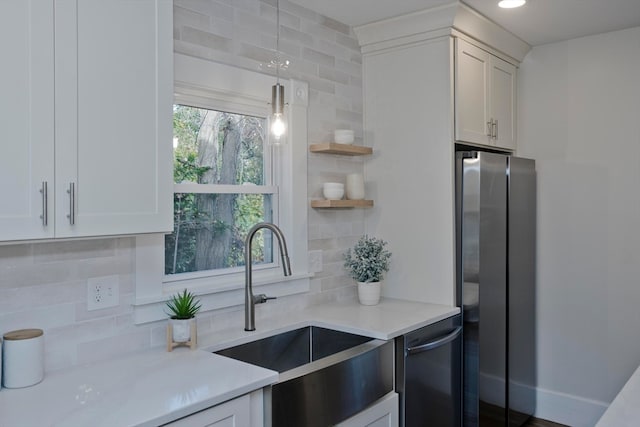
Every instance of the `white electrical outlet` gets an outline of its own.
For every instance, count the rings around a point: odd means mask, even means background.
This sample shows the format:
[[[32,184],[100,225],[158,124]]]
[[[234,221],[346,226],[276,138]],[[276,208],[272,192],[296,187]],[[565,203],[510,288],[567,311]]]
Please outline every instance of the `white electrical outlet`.
[[[105,276],[89,278],[87,282],[87,311],[102,309],[119,305],[119,279],[117,275],[112,275],[110,276]]]
[[[309,269],[311,273],[317,273],[323,271],[323,255],[322,250],[313,250],[308,252]]]

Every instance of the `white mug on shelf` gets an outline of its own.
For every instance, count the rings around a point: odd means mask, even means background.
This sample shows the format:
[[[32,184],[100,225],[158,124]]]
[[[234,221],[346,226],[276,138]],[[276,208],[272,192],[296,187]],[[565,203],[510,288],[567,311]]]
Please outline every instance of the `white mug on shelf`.
[[[365,192],[363,174],[354,173],[347,175],[346,180],[346,195],[347,199],[354,200],[362,200],[365,196]]]
[[[340,183],[327,182],[323,184],[323,194],[325,199],[332,200],[339,200],[343,198],[345,191],[344,184]]]

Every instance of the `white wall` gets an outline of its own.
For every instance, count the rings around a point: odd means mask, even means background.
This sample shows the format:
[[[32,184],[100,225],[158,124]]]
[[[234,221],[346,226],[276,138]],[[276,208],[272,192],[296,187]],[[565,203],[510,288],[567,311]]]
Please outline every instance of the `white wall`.
[[[123,353],[165,345],[165,322],[137,325],[133,323],[135,240],[130,237],[79,241],[0,246],[0,334],[19,328],[41,328],[45,330],[46,372],[85,363],[108,359]],[[347,26],[284,0],[281,4],[281,49],[292,64],[285,75],[309,83],[308,143],[326,142],[335,128],[355,129],[358,144],[362,142],[362,87],[361,54],[353,31]],[[275,0],[216,1],[212,0],[174,0],[174,51],[256,71],[270,71],[260,66],[273,58],[276,41]],[[258,326],[261,317],[276,312],[280,313],[319,302],[355,297],[355,285],[342,268],[342,253],[355,242],[364,231],[364,210],[317,211],[309,208],[308,223],[309,249],[323,251],[323,270],[313,277],[309,294],[280,298],[256,309]],[[308,197],[321,197],[321,182],[345,179],[346,173],[363,171],[363,160],[332,155],[308,154]],[[120,281],[120,303],[117,307],[88,312],[86,308],[87,278],[117,274]],[[243,328],[243,306],[198,314],[198,332],[204,333],[229,327]]]
[[[538,175],[537,328],[539,398],[537,416],[575,426],[591,426],[640,362],[640,27],[532,48],[519,70],[519,156],[536,158]]]

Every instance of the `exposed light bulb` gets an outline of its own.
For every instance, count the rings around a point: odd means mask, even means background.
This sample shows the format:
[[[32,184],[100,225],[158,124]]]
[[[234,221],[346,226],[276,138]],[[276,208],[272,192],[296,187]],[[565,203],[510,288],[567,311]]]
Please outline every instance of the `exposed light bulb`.
[[[276,113],[272,115],[271,132],[276,142],[280,142],[280,138],[285,134],[286,130],[286,125],[284,121],[281,113]]]
[[[274,138],[274,143],[280,143],[280,139],[286,131],[286,125],[284,115],[284,87],[278,83],[272,86],[272,105],[271,128],[271,133]]]
[[[504,8],[515,8],[523,6],[526,2],[526,0],[501,0],[498,4],[499,7]]]

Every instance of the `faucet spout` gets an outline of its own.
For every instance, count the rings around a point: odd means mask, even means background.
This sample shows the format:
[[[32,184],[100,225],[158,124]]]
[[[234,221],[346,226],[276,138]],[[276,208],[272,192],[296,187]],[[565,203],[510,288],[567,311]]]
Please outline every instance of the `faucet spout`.
[[[263,222],[255,225],[248,232],[245,242],[245,253],[244,251],[245,264],[245,331],[255,331],[255,304],[262,303],[275,298],[262,295],[254,296],[252,288],[252,244],[255,234],[262,229],[269,229],[275,235],[278,242],[283,269],[285,276],[291,276],[291,269],[289,256],[284,235],[280,229],[275,224]]]

